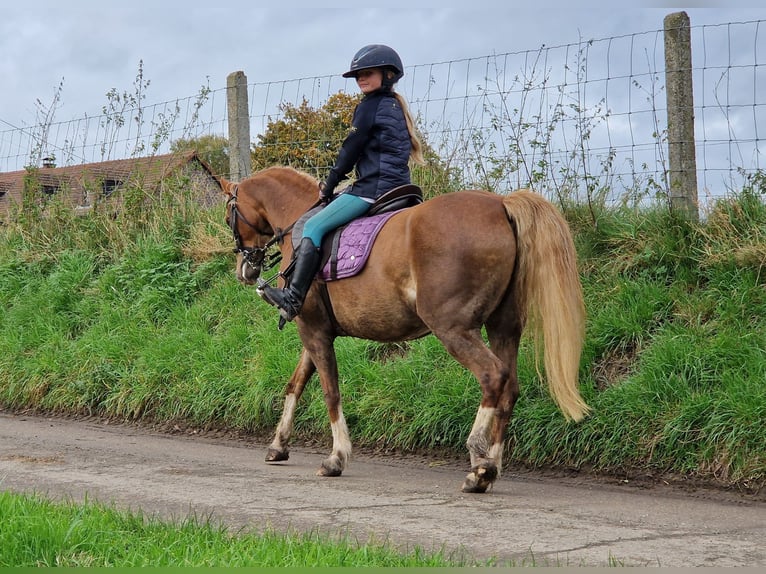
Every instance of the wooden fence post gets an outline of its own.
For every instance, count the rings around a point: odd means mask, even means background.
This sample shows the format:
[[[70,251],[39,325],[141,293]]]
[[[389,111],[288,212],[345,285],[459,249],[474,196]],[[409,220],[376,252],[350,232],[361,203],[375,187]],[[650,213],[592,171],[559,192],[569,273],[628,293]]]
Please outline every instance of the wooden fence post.
[[[247,84],[247,77],[242,70],[228,74],[227,79],[227,97],[228,125],[230,160],[230,178],[234,181],[240,181],[251,174],[250,144],[250,129]]]
[[[699,219],[694,124],[694,112],[690,21],[686,12],[676,12],[666,16],[664,20],[664,35],[668,133],[670,210],[696,221]]]

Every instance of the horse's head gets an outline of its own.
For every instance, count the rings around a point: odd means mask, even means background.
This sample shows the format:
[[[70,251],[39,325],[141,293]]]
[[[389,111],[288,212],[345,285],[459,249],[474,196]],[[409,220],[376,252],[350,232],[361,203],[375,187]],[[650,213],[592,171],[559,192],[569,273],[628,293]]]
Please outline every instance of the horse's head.
[[[239,281],[245,284],[251,285],[255,283],[259,276],[267,255],[267,250],[273,243],[274,231],[266,218],[263,208],[259,206],[250,193],[240,193],[241,189],[252,183],[248,179],[238,184],[220,177],[221,186],[227,198],[225,222],[231,228],[235,244],[234,251],[237,255],[236,274]]]
[[[300,215],[304,214],[318,195],[318,181],[309,175],[289,167],[274,166],[263,170],[237,183],[228,181],[220,176],[219,181],[227,198],[226,221],[232,231],[237,255],[236,275],[239,280],[246,284],[255,284],[262,270],[271,268],[281,260],[281,253],[268,252],[272,246],[282,247],[284,238]]]

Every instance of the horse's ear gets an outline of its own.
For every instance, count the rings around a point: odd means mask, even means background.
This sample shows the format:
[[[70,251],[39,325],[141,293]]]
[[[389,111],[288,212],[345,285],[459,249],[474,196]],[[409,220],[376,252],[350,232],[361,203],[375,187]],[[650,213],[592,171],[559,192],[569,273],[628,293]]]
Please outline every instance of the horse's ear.
[[[233,195],[232,188],[234,184],[222,176],[217,176],[218,181],[221,188],[224,194],[228,197],[232,197]]]

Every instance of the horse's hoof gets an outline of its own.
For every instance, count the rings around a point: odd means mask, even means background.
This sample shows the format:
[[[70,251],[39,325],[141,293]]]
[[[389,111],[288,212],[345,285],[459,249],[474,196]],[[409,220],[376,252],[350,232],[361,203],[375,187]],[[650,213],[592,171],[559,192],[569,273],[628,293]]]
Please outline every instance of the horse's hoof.
[[[267,462],[280,462],[285,461],[289,459],[289,450],[287,449],[280,450],[272,448],[269,448],[265,460]]]
[[[497,467],[492,463],[485,462],[472,469],[471,473],[468,474],[462,486],[461,491],[467,493],[485,493],[498,477]]]
[[[331,458],[322,463],[316,474],[317,476],[332,477],[336,477],[341,475],[343,470],[339,460]]]

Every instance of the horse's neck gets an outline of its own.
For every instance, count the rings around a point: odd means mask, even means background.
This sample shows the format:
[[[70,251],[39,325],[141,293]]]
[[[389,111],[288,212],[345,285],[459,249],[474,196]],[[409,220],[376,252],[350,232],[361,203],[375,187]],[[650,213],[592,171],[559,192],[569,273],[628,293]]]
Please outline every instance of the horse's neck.
[[[271,194],[270,201],[264,202],[264,207],[269,216],[270,222],[275,232],[285,231],[293,226],[297,220],[315,205],[316,198],[307,193],[303,193],[297,190],[291,194],[285,193]]]

